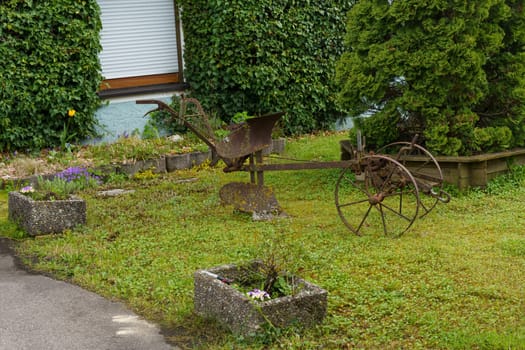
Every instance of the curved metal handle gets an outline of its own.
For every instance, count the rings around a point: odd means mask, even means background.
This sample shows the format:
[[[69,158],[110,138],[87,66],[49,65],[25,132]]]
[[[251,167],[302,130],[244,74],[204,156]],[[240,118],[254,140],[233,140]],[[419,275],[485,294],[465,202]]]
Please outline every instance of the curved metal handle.
[[[451,195],[445,191],[441,190],[438,192],[433,191],[435,190],[431,190],[430,193],[431,196],[439,200],[440,202],[445,203],[449,203],[451,199]]]

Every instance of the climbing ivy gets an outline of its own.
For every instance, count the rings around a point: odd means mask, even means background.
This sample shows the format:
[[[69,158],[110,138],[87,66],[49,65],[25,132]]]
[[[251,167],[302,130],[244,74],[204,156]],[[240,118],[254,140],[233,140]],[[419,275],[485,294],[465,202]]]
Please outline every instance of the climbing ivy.
[[[50,1],[16,0],[0,1],[0,56],[2,60],[0,67],[0,151],[35,149],[75,141],[94,134],[97,123],[94,114],[100,102],[96,94],[101,80],[98,54],[100,50],[99,33],[101,26],[98,6],[95,0],[58,0]]]
[[[207,109],[212,110],[227,122],[237,112],[245,111],[249,114],[260,114],[281,110],[286,111],[283,128],[286,133],[302,133],[330,126],[342,115],[335,102],[336,90],[334,84],[335,62],[342,53],[346,14],[355,1],[349,0],[312,1],[308,0],[181,0],[185,41],[185,76],[191,87],[193,96],[197,97]]]

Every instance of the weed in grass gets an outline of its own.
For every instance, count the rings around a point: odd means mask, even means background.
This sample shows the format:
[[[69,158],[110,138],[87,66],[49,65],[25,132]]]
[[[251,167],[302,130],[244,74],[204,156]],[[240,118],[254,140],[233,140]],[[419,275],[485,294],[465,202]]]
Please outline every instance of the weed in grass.
[[[36,159],[23,156],[16,158],[11,162],[10,166],[17,169],[17,172],[21,177],[26,176],[37,174],[42,170],[43,166],[42,162]]]
[[[499,248],[505,253],[512,256],[525,258],[525,239],[505,239],[505,240],[499,242]]]
[[[442,348],[451,349],[469,349],[494,350],[521,349],[523,344],[525,344],[525,333],[518,333],[502,334],[491,330],[487,330],[477,333],[472,333],[468,330],[460,330],[449,332],[443,332],[439,343]]]
[[[24,231],[19,228],[17,224],[8,220],[8,199],[7,201],[8,195],[8,191],[0,191],[0,230],[1,236],[6,237],[13,239],[22,239],[28,236]]]
[[[525,166],[510,166],[510,172],[504,175],[496,177],[496,178],[491,180],[487,185],[485,192],[489,194],[496,194],[504,192],[512,192],[516,189],[522,188],[525,184]]]
[[[150,169],[142,171],[141,171],[133,175],[133,179],[138,180],[145,180],[154,179],[158,177],[158,174],[155,173]]]
[[[109,185],[120,186],[118,185],[125,184],[128,179],[129,181],[129,174],[112,172],[105,176],[105,180],[104,182]]]

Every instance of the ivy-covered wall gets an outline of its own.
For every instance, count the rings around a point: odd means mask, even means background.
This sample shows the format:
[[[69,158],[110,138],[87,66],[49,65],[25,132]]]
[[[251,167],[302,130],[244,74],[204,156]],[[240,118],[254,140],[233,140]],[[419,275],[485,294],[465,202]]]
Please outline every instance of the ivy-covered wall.
[[[331,0],[321,1],[299,0],[182,0],[182,20],[184,31],[185,49],[184,56],[186,68],[185,77],[190,84],[193,96],[201,100],[205,108],[215,112],[226,121],[237,112],[246,111],[250,114],[260,114],[281,110],[287,111],[282,125],[286,133],[303,133],[332,125],[342,113],[336,108],[335,97],[336,93],[334,85],[335,63],[342,51],[346,14],[353,4],[352,0]]]
[[[0,66],[0,151],[35,149],[83,139],[94,134],[97,123],[95,113],[100,104],[97,92],[101,79],[98,55],[100,51],[99,34],[101,26],[98,6],[95,0],[60,0],[48,1],[26,0],[5,0],[0,3],[0,55],[2,64]]]

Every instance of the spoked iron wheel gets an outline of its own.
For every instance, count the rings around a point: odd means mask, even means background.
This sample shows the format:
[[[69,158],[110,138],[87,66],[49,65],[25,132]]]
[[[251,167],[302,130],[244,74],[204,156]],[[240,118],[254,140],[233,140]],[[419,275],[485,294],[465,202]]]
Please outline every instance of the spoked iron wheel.
[[[359,236],[367,232],[383,232],[386,236],[398,237],[408,230],[417,217],[419,206],[419,194],[418,187],[414,178],[406,168],[399,162],[389,157],[380,155],[364,156],[360,161],[358,166],[362,174],[354,175],[355,167],[350,167],[343,170],[336,184],[335,201],[338,212],[344,224],[353,232]]]
[[[436,205],[440,201],[446,202],[448,194],[443,191],[443,175],[440,167],[437,161],[429,151],[419,145],[408,142],[395,142],[380,148],[376,153],[387,154],[399,162],[408,169],[416,181],[421,195],[420,200],[420,209],[419,214],[421,218],[429,213]]]

